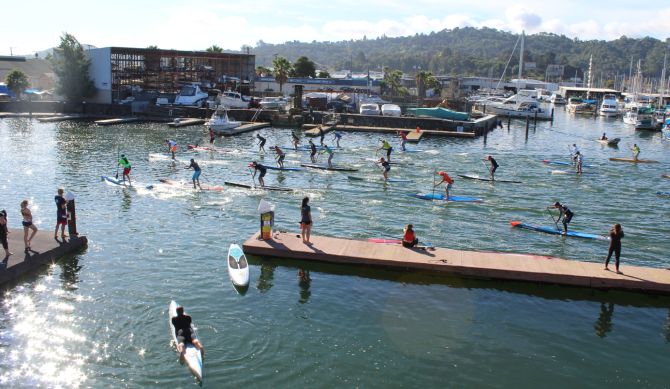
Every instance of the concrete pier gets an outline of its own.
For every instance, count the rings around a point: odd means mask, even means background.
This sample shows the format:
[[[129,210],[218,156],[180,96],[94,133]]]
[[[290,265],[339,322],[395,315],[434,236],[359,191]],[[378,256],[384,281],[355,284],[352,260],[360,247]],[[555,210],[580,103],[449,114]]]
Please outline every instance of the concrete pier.
[[[56,261],[67,254],[73,253],[87,245],[87,238],[84,236],[72,237],[66,237],[65,242],[60,239],[56,240],[53,237],[53,230],[43,231],[38,231],[33,240],[31,246],[32,251],[25,252],[23,239],[24,233],[22,229],[11,229],[8,238],[9,250],[14,253],[8,259],[3,261],[0,265],[0,285],[12,281],[25,274],[40,268],[45,265]],[[2,250],[0,256],[4,259],[4,250]]]
[[[277,233],[273,239],[268,241],[259,240],[258,232],[247,240],[243,245],[245,253],[254,255],[367,266],[377,266],[410,270],[418,270],[465,277],[564,285],[600,289],[612,289],[657,294],[670,295],[670,270],[622,265],[623,274],[604,270],[604,264],[561,259],[553,257],[536,255],[456,250],[444,248],[436,248],[432,250],[408,249],[396,244],[382,244],[363,241],[311,235],[311,245],[303,244],[300,237],[293,233]],[[610,268],[614,270],[614,265],[610,262]]]
[[[181,127],[204,124],[207,120],[206,119],[190,118],[178,118],[173,121],[167,124],[171,127]]]
[[[129,123],[132,123],[140,121],[140,118],[136,117],[127,117],[123,118],[118,118],[108,119],[96,120],[95,123],[102,126],[113,125]]]

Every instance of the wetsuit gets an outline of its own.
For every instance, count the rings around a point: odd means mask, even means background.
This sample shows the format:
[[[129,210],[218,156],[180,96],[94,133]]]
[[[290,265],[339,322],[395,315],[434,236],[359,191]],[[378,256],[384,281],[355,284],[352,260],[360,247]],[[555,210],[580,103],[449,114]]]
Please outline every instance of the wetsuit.
[[[310,150],[311,150],[310,154],[310,158],[312,162],[315,162],[315,156],[317,152],[317,149],[314,143],[310,143]]]
[[[58,195],[56,195],[54,199],[56,204],[57,210],[57,225],[62,224],[67,224],[67,211],[65,207],[65,206],[67,202],[62,196]]]
[[[193,168],[194,170],[193,177],[192,175],[192,180],[197,180],[199,177],[201,173],[201,169],[196,161],[192,161],[188,167],[189,168]]]
[[[323,145],[324,143],[325,132],[324,132],[322,127],[319,127],[320,144]]]
[[[569,228],[567,227],[571,220],[574,214],[573,213],[569,208],[564,205],[561,205],[560,212],[561,210],[562,218],[562,223],[564,227],[564,232],[568,233],[567,232]]]
[[[175,334],[177,338],[178,343],[185,343],[183,344],[193,343],[191,328],[192,318],[188,315],[185,314],[181,316],[178,315],[172,318],[171,321],[175,329]]]
[[[494,174],[497,169],[499,166],[499,165],[496,160],[492,157],[491,156],[489,160],[491,164],[491,174]]]
[[[381,163],[382,168],[383,167],[385,172],[389,172],[391,168],[391,165],[389,161],[385,161]]]
[[[260,172],[259,177],[259,178],[263,178],[265,175],[267,171],[267,169],[264,165],[260,164],[256,164],[254,168],[256,170]]]
[[[607,257],[605,266],[607,267],[613,253],[615,254],[615,264],[617,271],[619,268],[619,263],[621,251],[621,240],[624,236],[623,230],[621,230],[620,234],[617,234],[615,229],[611,229],[609,233],[610,243]]]

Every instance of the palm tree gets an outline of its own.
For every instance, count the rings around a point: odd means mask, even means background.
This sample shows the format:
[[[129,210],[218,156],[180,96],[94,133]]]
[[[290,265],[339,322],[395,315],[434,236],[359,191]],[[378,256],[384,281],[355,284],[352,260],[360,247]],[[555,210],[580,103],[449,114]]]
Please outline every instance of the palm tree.
[[[280,56],[276,56],[273,60],[274,75],[275,79],[279,84],[281,93],[283,89],[283,85],[288,81],[289,74],[291,73],[293,67],[291,63],[284,57]]]

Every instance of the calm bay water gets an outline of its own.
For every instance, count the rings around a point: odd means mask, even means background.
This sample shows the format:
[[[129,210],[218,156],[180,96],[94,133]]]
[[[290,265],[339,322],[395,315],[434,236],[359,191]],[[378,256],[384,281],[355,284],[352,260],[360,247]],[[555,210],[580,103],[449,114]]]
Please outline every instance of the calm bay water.
[[[303,188],[296,193],[265,193],[227,188],[222,194],[157,185],[153,191],[141,188],[162,178],[189,181],[191,173],[182,168],[191,156],[203,166],[202,182],[215,186],[226,181],[252,182],[246,165],[252,160],[272,162],[272,155],[259,156],[252,133],[218,140],[217,146],[236,151],[225,153],[180,151],[176,165],[165,156],[164,138],[176,138],[183,150],[186,143],[207,142],[201,127],[173,129],[157,124],[102,127],[84,123],[41,124],[35,121],[8,119],[0,120],[0,207],[8,210],[10,227],[20,228],[19,202],[29,198],[39,229],[51,230],[55,222],[53,196],[60,185],[76,193],[79,229],[90,239],[88,249],[6,289],[0,301],[0,387],[196,387],[196,383],[170,347],[166,309],[171,298],[183,304],[193,317],[206,348],[204,387],[305,387],[668,387],[670,383],[670,299],[537,285],[466,280],[375,269],[252,258],[251,285],[245,296],[237,294],[228,280],[224,259],[230,242],[241,243],[258,229],[257,205],[261,197],[277,205],[277,228],[297,232],[301,197],[311,196],[315,234],[358,237],[399,237],[404,224],[413,223],[421,240],[452,248],[538,253],[594,262],[602,261],[608,244],[510,229],[509,219],[550,226],[552,222],[544,207],[559,199],[576,212],[571,227],[580,231],[605,234],[614,222],[625,226],[623,264],[670,268],[669,202],[654,192],[670,190],[670,181],[659,177],[668,170],[670,143],[659,134],[638,133],[618,120],[574,118],[558,110],[555,124],[539,123],[526,139],[522,121],[477,140],[430,138],[410,147],[423,151],[395,154],[391,176],[412,179],[414,183],[390,185],[349,180],[346,174],[316,171],[268,172],[266,184]],[[361,168],[354,176],[380,177],[373,163],[379,135],[356,133],[345,134],[334,162]],[[482,197],[484,204],[435,204],[405,196],[412,193],[432,191],[434,170],[445,170],[457,179],[451,194]],[[594,173],[580,177],[550,172],[566,168],[545,166],[541,159],[568,161],[568,144],[578,143]],[[124,189],[100,182],[100,175],[115,175],[117,151],[130,158],[137,190]],[[486,172],[481,158],[492,153],[501,165],[497,177],[524,181],[524,185],[467,181],[454,175]],[[660,160],[660,164],[638,165],[608,162],[610,156],[629,156],[633,142],[642,147],[641,158]],[[290,144],[290,130],[264,129],[269,146]],[[593,140],[606,131],[609,137],[622,137],[620,148],[606,148]],[[308,153],[288,153],[287,165],[308,161]],[[300,284],[297,274],[300,267],[310,272],[311,282]]]

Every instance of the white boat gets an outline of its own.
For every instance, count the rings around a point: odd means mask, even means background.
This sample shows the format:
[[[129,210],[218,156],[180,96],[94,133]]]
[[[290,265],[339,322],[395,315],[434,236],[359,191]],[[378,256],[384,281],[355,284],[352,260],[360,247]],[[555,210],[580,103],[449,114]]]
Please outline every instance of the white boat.
[[[359,101],[361,104],[366,103],[385,104],[390,102],[385,100],[380,97],[381,96],[375,95],[369,95],[365,96],[361,96],[359,97]]]
[[[551,118],[551,112],[541,108],[537,101],[528,97],[518,95],[514,95],[500,103],[490,105],[487,109],[493,112],[497,115],[505,117],[520,118],[536,118],[545,120]]]
[[[655,113],[652,108],[640,108],[637,112],[636,120],[635,125],[635,130],[650,130],[654,131],[660,129],[656,122]]]
[[[233,121],[229,120],[227,113],[227,109],[223,106],[219,106],[214,112],[211,117],[206,123],[205,125],[217,134],[224,134],[222,135],[232,134],[234,129],[241,126],[243,122],[237,121]]]
[[[378,104],[374,103],[364,103],[360,105],[359,113],[362,115],[378,115],[380,114],[380,110]]]
[[[268,110],[272,110],[287,111],[289,107],[289,102],[283,97],[265,97],[259,103],[262,109]]]
[[[619,104],[615,94],[606,94],[603,96],[603,100],[600,106],[599,113],[600,116],[609,117],[615,117],[620,115],[621,113],[619,109]]]
[[[218,97],[219,103],[221,105],[223,105],[228,108],[239,108],[246,109],[249,105],[249,101],[243,97],[240,93],[233,91],[226,91],[220,93]]]
[[[174,103],[176,105],[202,106],[208,98],[208,94],[202,90],[198,84],[192,84],[183,86],[180,92],[176,97]]]
[[[400,117],[401,115],[401,109],[398,105],[394,104],[383,104],[381,108],[381,112],[383,116],[389,116]]]
[[[229,276],[234,286],[239,287],[247,287],[249,284],[249,269],[246,257],[239,245],[235,244],[231,244],[229,248],[227,260]]]
[[[585,100],[581,98],[572,97],[568,99],[566,107],[567,112],[571,113],[576,114],[586,115],[595,114],[596,110],[596,105],[594,104],[595,100]]]
[[[557,93],[553,93],[550,98],[550,102],[555,105],[565,105],[566,103],[566,101],[562,95]]]
[[[186,349],[184,356],[184,361],[190,370],[196,377],[201,383],[203,378],[202,357],[201,351],[196,348],[191,342],[185,345]],[[177,338],[175,328],[172,322],[172,318],[177,316],[176,310],[178,305],[174,300],[170,302],[168,320],[170,328],[172,339],[176,347],[177,343]],[[198,338],[196,329],[192,324],[191,326],[192,338],[196,339]]]

